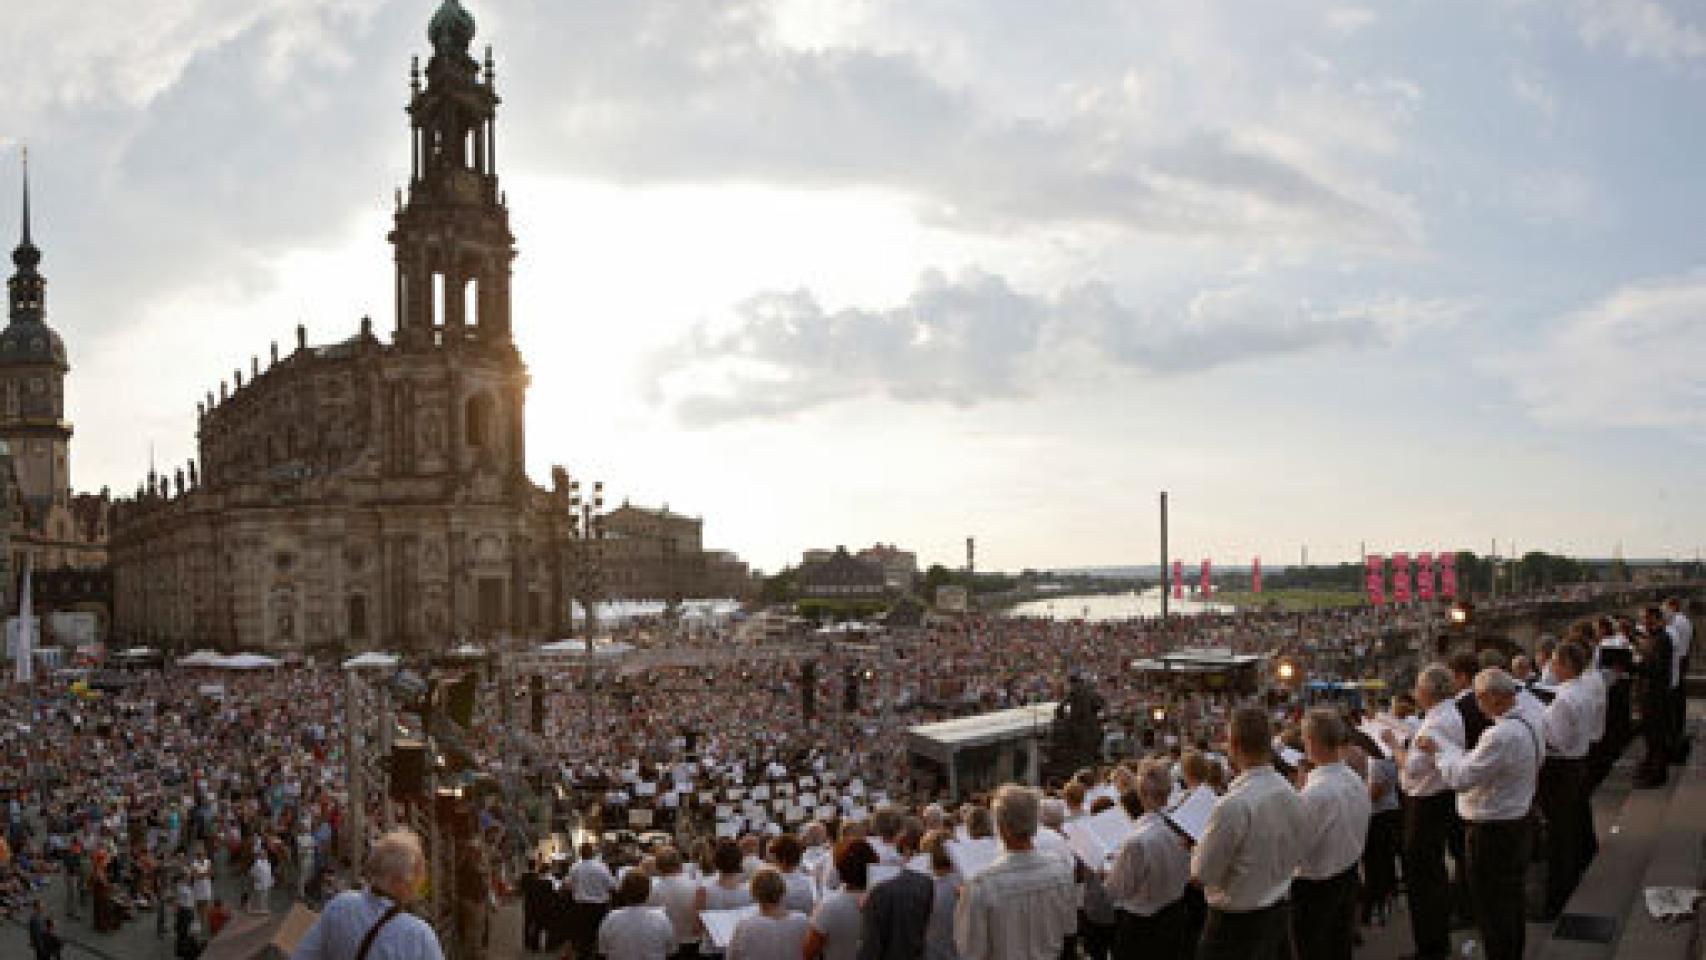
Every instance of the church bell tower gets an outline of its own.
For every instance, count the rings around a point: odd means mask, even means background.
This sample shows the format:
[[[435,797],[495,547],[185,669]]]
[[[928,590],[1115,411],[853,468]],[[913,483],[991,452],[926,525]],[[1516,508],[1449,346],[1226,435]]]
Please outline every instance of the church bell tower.
[[[435,347],[511,350],[510,285],[514,241],[496,171],[496,109],[495,70],[489,47],[482,67],[468,52],[475,33],[475,20],[458,0],[444,0],[430,22],[428,32],[433,49],[423,84],[418,58],[411,68],[411,99],[407,110],[411,123],[412,172],[405,200],[401,195],[390,240],[396,252],[396,342],[405,349],[422,350]]]
[[[70,498],[69,447],[73,429],[65,417],[64,379],[69,367],[63,339],[46,323],[46,280],[38,270],[43,255],[32,239],[28,165],[27,154],[24,161],[20,242],[12,254],[15,271],[8,282],[8,322],[0,334],[0,437],[9,447],[21,497],[41,504],[66,505]]]

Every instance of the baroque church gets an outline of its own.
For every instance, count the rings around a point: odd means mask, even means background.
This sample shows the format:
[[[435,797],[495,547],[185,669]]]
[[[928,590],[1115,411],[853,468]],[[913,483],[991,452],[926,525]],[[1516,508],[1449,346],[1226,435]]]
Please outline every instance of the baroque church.
[[[515,244],[497,171],[497,90],[490,48],[481,63],[470,54],[476,22],[457,0],[444,0],[428,26],[432,53],[424,71],[411,67],[409,117],[412,174],[394,216],[395,318],[389,343],[364,319],[353,336],[335,344],[310,344],[299,326],[293,347],[252,362],[198,405],[198,459],[166,476],[152,471],[133,497],[114,505],[111,542],[115,635],[139,642],[283,651],[354,647],[429,650],[459,639],[566,637],[570,599],[607,595],[585,561],[616,544],[582,537],[577,485],[560,466],[547,490],[525,475],[525,404],[529,373],[512,337],[510,283]],[[667,589],[677,596],[701,595],[708,554],[682,575],[682,556],[672,552]]]

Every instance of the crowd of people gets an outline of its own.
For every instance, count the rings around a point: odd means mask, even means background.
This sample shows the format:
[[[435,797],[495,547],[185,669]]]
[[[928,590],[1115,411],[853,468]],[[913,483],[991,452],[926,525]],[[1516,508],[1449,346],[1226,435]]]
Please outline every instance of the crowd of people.
[[[621,956],[648,921],[631,917],[604,931],[625,905],[663,900],[672,921],[671,955],[690,945],[734,958],[764,955],[795,938],[835,960],[861,955],[873,895],[895,881],[880,916],[929,917],[920,943],[934,960],[1017,956],[1015,948],[1055,937],[1098,960],[1132,941],[1203,944],[1357,929],[1390,915],[1401,873],[1421,957],[1436,956],[1454,915],[1509,894],[1509,878],[1475,871],[1530,840],[1523,827],[1494,828],[1521,799],[1523,778],[1497,777],[1511,796],[1476,793],[1489,763],[1522,760],[1512,729],[1535,728],[1533,799],[1547,820],[1548,912],[1556,912],[1594,853],[1588,796],[1632,737],[1643,740],[1640,784],[1657,786],[1684,751],[1681,686],[1693,627],[1674,603],[1633,623],[1615,618],[1584,625],[1516,660],[1426,668],[1381,721],[1397,743],[1375,742],[1360,711],[1310,719],[1296,690],[1247,710],[1238,691],[1189,693],[1133,681],[1129,661],[1190,645],[1294,656],[1301,662],[1398,675],[1393,615],[1362,610],[1228,614],[1108,623],[972,616],[898,636],[815,647],[736,649],[698,644],[685,659],[651,658],[546,687],[535,732],[515,694],[487,678],[488,708],[466,738],[476,771],[531,774],[528,806],[509,794],[484,799],[466,857],[493,902],[514,891],[524,903],[529,946]],[[378,847],[390,800],[367,793],[366,836],[352,836],[342,671],[305,665],[254,676],[142,670],[116,689],[15,688],[0,696],[0,907],[22,920],[58,879],[66,918],[87,914],[96,933],[147,921],[189,956],[238,912],[268,909],[275,887],[317,906],[356,882],[349,853]],[[1018,791],[954,806],[909,769],[903,731],[916,723],[1063,697],[1074,676],[1095,685],[1129,760],[1081,775],[1041,799]],[[1136,832],[1114,863],[1069,866],[1071,921],[1014,919],[1012,905],[1056,868],[1041,856],[971,877],[947,853],[958,840],[999,837],[1010,855],[1022,852],[1029,808],[1041,821],[1030,842],[1053,855],[1068,824],[1110,808],[1125,811]],[[1333,840],[1255,883],[1241,874],[1249,857],[1225,846],[1234,816],[1251,830],[1286,793],[1294,793],[1312,834],[1330,822]],[[1223,794],[1210,831],[1189,847],[1166,824],[1167,804],[1203,784]],[[555,811],[551,828],[578,827],[589,849],[535,848],[520,856],[506,824],[544,819],[534,800]],[[712,948],[694,915],[752,905],[761,908]],[[1158,701],[1169,707],[1166,736],[1135,737]],[[29,921],[43,950],[59,937],[47,915]],[[952,905],[996,903],[980,929]],[[1481,934],[1490,951],[1513,935],[1490,927]],[[888,877],[901,864],[931,881]],[[1181,899],[1162,896],[1183,876]]]
[[[1252,702],[1233,707],[1212,740],[1082,772],[1046,793],[1009,784],[984,801],[880,805],[867,814],[808,821],[799,831],[753,831],[683,852],[671,840],[649,847],[582,847],[575,865],[526,879],[529,946],[625,960],[726,956],[729,960],[873,960],[882,956],[945,960],[1054,960],[1059,957],[1349,958],[1365,924],[1392,915],[1401,877],[1417,957],[1450,957],[1455,913],[1471,921],[1487,958],[1521,958],[1528,919],[1557,917],[1596,854],[1591,795],[1637,732],[1643,744],[1637,787],[1657,786],[1688,751],[1680,704],[1693,625],[1677,601],[1632,619],[1589,620],[1515,658],[1493,647],[1425,666],[1384,712]],[[1111,857],[1099,861],[1069,839],[1081,824],[1109,810],[1122,810],[1127,833]],[[1215,794],[1205,829],[1192,834],[1172,818],[1176,805],[1201,787]],[[1002,853],[990,864],[956,861],[954,844],[995,835]],[[1526,875],[1543,836],[1544,903],[1526,903]],[[739,913],[730,930],[714,928],[706,911]]]

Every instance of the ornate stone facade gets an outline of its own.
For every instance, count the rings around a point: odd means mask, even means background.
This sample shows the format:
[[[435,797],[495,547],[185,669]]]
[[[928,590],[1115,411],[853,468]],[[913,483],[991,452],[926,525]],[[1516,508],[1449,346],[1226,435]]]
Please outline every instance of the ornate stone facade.
[[[458,638],[543,636],[563,631],[563,554],[570,524],[566,490],[547,491],[531,483],[524,472],[526,368],[511,338],[509,280],[514,248],[495,164],[496,83],[489,51],[483,69],[468,53],[473,20],[440,14],[429,32],[435,49],[424,75],[411,69],[411,180],[395,216],[396,318],[391,343],[378,340],[368,319],[350,340],[312,347],[299,327],[295,349],[238,371],[199,407],[199,460],[165,478],[152,473],[134,500],[120,503],[112,542],[117,632],[146,640],[280,650],[327,645],[429,647]]]
[[[38,269],[43,255],[32,239],[27,167],[23,190],[21,240],[13,254],[15,272],[8,282],[8,323],[0,335],[0,457],[0,500],[7,510],[0,541],[0,615],[11,615],[18,601],[16,583],[27,559],[37,578],[56,572],[96,571],[106,565],[110,499],[105,491],[99,494],[74,494],[70,471],[72,426],[65,418],[65,381],[70,368],[64,342],[46,321],[46,281]]]
[[[458,640],[565,637],[570,598],[586,591],[609,597],[608,575],[585,577],[588,550],[608,564],[619,551],[614,541],[578,539],[569,475],[557,467],[550,490],[532,483],[524,472],[527,371],[511,337],[510,276],[514,250],[507,205],[496,174],[495,72],[489,49],[482,66],[469,55],[474,20],[453,0],[447,0],[428,28],[434,51],[424,73],[411,69],[411,178],[388,237],[395,250],[395,326],[389,344],[376,337],[368,319],[344,342],[315,347],[298,328],[294,350],[253,361],[199,405],[199,459],[165,477],[152,472],[133,498],[116,505],[112,545],[116,634],[142,642],[282,651],[336,647],[432,649]]]

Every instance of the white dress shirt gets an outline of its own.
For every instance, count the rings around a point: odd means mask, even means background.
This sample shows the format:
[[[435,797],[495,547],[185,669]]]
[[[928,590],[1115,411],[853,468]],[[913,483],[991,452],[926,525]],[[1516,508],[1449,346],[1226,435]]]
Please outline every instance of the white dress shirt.
[[[1372,808],[1367,784],[1343,762],[1335,762],[1311,769],[1300,795],[1306,819],[1302,858],[1298,866],[1298,875],[1307,879],[1324,880],[1336,877],[1361,860]]]
[[[677,942],[675,932],[670,920],[661,910],[647,906],[631,906],[618,909],[607,915],[600,924],[597,936],[599,954],[608,960],[665,960],[675,949]]]
[[[962,960],[1057,960],[1065,937],[1077,927],[1077,894],[1072,860],[1050,851],[1034,850],[1008,851],[966,882],[955,913],[955,942]]]
[[[1207,905],[1227,912],[1248,912],[1272,906],[1289,893],[1290,881],[1302,857],[1306,818],[1298,792],[1268,764],[1246,769],[1234,779],[1227,793],[1218,800],[1192,856],[1193,874],[1201,881]]]
[[[1671,686],[1676,687],[1682,683],[1683,660],[1689,655],[1692,637],[1692,623],[1686,616],[1679,612],[1670,616],[1667,623],[1667,631],[1670,635],[1672,643],[1672,671]]]
[[[1510,821],[1526,816],[1532,805],[1543,752],[1544,716],[1523,715],[1523,708],[1515,705],[1484,732],[1475,749],[1468,752],[1443,746],[1433,761],[1446,783],[1457,791],[1457,811],[1464,820],[1472,822]]]
[[[682,873],[663,875],[653,883],[647,904],[662,909],[670,921],[678,944],[694,943],[699,940],[698,915],[695,906],[699,885]]]
[[[1590,743],[1596,743],[1602,740],[1605,734],[1608,705],[1608,691],[1605,676],[1601,671],[1589,669],[1583,672],[1579,680],[1583,687],[1590,712]]]
[[[1466,736],[1461,714],[1457,708],[1454,700],[1444,700],[1427,710],[1416,736],[1427,735],[1442,746],[1449,745],[1459,751],[1463,750]],[[1412,749],[1406,755],[1406,761],[1400,770],[1400,785],[1406,795],[1419,798],[1432,796],[1451,789],[1439,775],[1436,765],[1430,762],[1420,751]]]
[[[1143,917],[1152,916],[1181,898],[1190,879],[1190,856],[1182,840],[1158,813],[1146,812],[1135,823],[1135,830],[1121,845],[1108,871],[1104,882],[1107,892],[1117,909]]]
[[[615,877],[601,860],[593,859],[583,859],[576,862],[570,869],[568,875],[574,901],[581,903],[608,903],[616,885]]]
[[[1580,677],[1567,681],[1559,686],[1552,702],[1543,711],[1543,724],[1547,756],[1565,759],[1580,759],[1585,757],[1593,740],[1594,709],[1589,688]]]

